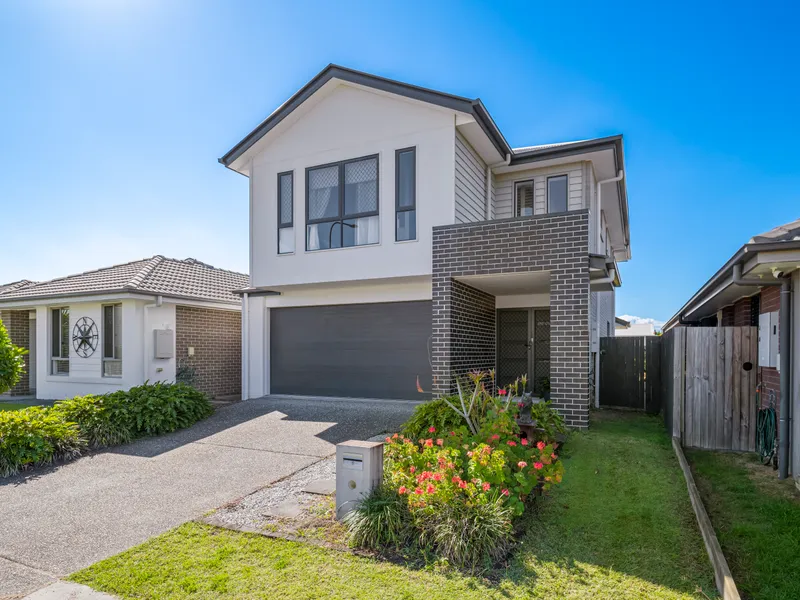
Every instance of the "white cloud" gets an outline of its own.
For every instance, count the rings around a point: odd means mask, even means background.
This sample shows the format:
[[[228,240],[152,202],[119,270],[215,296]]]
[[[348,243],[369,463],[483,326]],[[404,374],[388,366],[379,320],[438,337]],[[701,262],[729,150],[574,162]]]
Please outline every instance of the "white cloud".
[[[630,322],[634,324],[653,324],[655,328],[659,329],[663,328],[665,322],[652,318],[648,318],[629,315],[621,315],[619,318]]]

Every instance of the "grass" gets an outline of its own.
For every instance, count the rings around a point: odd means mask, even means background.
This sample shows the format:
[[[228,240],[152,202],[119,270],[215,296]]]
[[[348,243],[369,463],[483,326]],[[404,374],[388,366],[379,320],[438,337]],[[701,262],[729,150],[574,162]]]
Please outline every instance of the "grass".
[[[721,453],[688,449],[687,454],[697,484],[738,588],[744,598],[780,600],[796,600],[800,595],[800,496],[791,479],[780,481],[772,468],[762,466],[754,454]]]
[[[22,403],[0,402],[0,410],[17,410],[30,407],[34,405]]]
[[[638,414],[595,414],[590,432],[573,435],[565,449],[566,480],[542,504],[506,568],[491,580],[464,576],[440,566],[416,569],[310,545],[223,530],[191,522],[70,576],[72,580],[124,598],[190,598],[205,599],[292,598],[481,599],[565,598],[574,599],[674,599],[701,598],[714,596],[712,574],[693,516],[683,479],[663,428],[658,420]]]

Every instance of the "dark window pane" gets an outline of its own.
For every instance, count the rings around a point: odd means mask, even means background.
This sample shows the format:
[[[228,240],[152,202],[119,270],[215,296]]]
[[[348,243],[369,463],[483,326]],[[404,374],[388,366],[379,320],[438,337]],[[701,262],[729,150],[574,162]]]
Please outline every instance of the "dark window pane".
[[[114,358],[118,359],[122,359],[122,337],[121,339],[122,328],[121,324],[122,318],[122,305],[114,305]]]
[[[534,186],[533,182],[525,182],[517,184],[516,189],[516,216],[532,216],[534,213]]]
[[[396,237],[397,241],[404,241],[416,239],[416,210],[410,210],[408,211],[397,212]]]
[[[293,197],[293,180],[292,175],[287,173],[280,176],[280,183],[279,192],[280,196],[279,200],[280,212],[280,225],[288,224],[292,223]]]
[[[415,151],[410,151],[400,152],[398,160],[398,207],[402,208],[414,206],[415,198]]]
[[[311,169],[308,174],[308,212],[308,219],[313,220],[339,216],[339,166]]]
[[[309,225],[307,227],[307,249],[310,251],[334,248],[338,248],[342,246],[341,231],[342,229],[340,220],[339,221],[327,222]]]
[[[69,308],[64,308],[61,312],[61,325],[62,333],[61,346],[62,358],[69,358],[69,353],[70,336],[69,333]]]
[[[377,158],[353,162],[344,164],[345,194],[344,205],[345,215],[353,215],[378,211],[377,166]]]
[[[548,212],[553,213],[568,211],[567,191],[568,192],[568,176],[559,176],[557,177],[551,177],[547,179],[548,187]]]
[[[60,317],[61,313],[60,309],[53,309],[51,312],[51,357],[60,357],[60,340],[61,332]]]
[[[103,306],[103,358],[114,358],[114,306]]]

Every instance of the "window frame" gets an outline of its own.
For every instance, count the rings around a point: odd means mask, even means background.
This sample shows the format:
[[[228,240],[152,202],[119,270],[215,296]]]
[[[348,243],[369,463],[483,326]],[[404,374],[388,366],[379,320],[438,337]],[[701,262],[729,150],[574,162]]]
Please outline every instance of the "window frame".
[[[339,223],[343,229],[342,223],[347,220],[375,216],[380,216],[380,160],[379,153],[333,162],[325,164],[306,167],[305,172],[305,230],[304,235],[306,252],[314,252],[380,244],[380,239],[377,243],[348,246],[341,246],[333,248],[321,248],[314,250],[309,250],[308,243],[308,225],[331,223]],[[363,161],[372,159],[376,160],[376,210],[361,213],[345,214],[345,165]],[[319,169],[334,167],[338,167],[338,206],[339,210],[337,218],[329,218],[309,219],[309,201],[309,182],[310,172]]]
[[[122,308],[122,303],[111,303],[101,305],[101,312],[102,316],[101,323],[101,348],[102,346],[101,357],[102,369],[101,373],[102,377],[115,378],[122,378],[122,368],[121,370],[122,356],[106,357],[106,338],[107,334],[106,327],[105,309],[112,308],[112,341],[111,344],[112,354],[116,354],[116,349],[113,340],[113,336],[118,333],[121,337],[122,319],[120,313],[120,332],[117,332],[115,324],[115,312],[118,308],[121,314]],[[106,362],[116,362],[120,363],[120,375],[107,375],[105,366]],[[120,355],[122,352],[122,341],[120,337]]]
[[[418,235],[416,226],[417,216],[417,161],[416,146],[407,147],[395,150],[395,242],[408,242],[417,241]],[[409,206],[400,206],[400,158],[402,153],[413,152],[413,176],[412,197],[413,203]],[[415,224],[414,231],[414,237],[402,240],[398,240],[398,225],[397,218],[399,213],[414,211]]]
[[[65,377],[69,376],[70,369],[69,318],[69,306],[62,306],[60,307],[50,307],[49,311],[50,321],[50,346],[49,355],[50,362],[49,375],[59,377]],[[57,356],[53,352],[56,340],[54,336],[55,330],[55,314],[58,313],[58,344],[59,352]],[[66,315],[66,327],[67,339],[66,346],[67,356],[63,356],[64,342],[64,318]],[[66,362],[66,371],[60,372],[55,367],[58,362]]]
[[[545,184],[546,186],[546,204],[547,214],[557,214],[563,212],[569,212],[569,175],[567,172],[562,174],[547,176]],[[565,207],[564,211],[552,211],[550,207],[550,181],[554,179],[558,179],[562,178],[566,179],[566,188]]]
[[[294,228],[294,199],[295,195],[294,176],[294,170],[288,170],[290,171],[279,172],[277,175],[277,203],[277,214],[278,234],[276,242],[278,255],[283,255],[294,254],[294,250],[290,252],[281,252],[280,247],[280,229]],[[288,175],[290,177],[291,187],[291,207],[290,222],[287,224],[281,222],[281,184],[283,177]]]
[[[535,178],[514,181],[514,214],[515,218],[530,216],[535,216]],[[532,199],[531,210],[531,215],[523,215],[519,214],[519,208],[517,191],[518,186],[530,184],[532,190],[531,201]]]

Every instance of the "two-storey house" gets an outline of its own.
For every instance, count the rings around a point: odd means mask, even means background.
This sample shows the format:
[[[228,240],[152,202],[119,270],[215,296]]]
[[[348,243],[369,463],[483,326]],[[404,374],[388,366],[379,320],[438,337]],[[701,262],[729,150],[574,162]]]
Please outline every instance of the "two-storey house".
[[[600,335],[614,335],[614,288],[620,284],[616,263],[631,258],[622,136],[512,149],[480,100],[471,100],[331,65],[321,72],[219,160],[223,165],[250,178],[250,286],[243,295],[244,398],[273,394],[304,396],[411,399],[452,392],[455,377],[474,369],[495,369],[501,386],[526,373],[537,391],[550,389],[552,401],[573,426],[587,426],[591,374]]]

